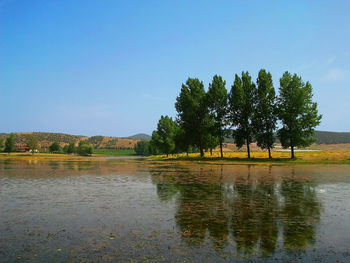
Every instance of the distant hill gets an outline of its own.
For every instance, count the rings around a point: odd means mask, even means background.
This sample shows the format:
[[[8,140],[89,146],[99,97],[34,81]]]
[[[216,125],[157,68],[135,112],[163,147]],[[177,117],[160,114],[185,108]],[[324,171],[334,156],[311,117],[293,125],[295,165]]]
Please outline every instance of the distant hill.
[[[23,146],[27,144],[29,137],[32,135],[36,136],[39,142],[40,147],[44,148],[48,148],[52,143],[56,141],[60,143],[61,147],[68,144],[73,142],[77,145],[82,139],[87,141],[96,148],[111,149],[132,149],[137,142],[141,140],[150,140],[152,136],[143,133],[137,134],[124,138],[115,137],[99,136],[94,136],[90,137],[78,135],[74,135],[59,133],[37,132],[25,132],[23,133],[16,133],[15,144],[19,146]],[[319,131],[315,131],[316,144],[350,144],[350,132],[337,132]],[[9,135],[4,133],[0,133],[0,139],[5,139]],[[226,143],[233,143],[232,137],[224,139]]]
[[[75,143],[77,146],[80,140],[85,140],[96,148],[113,149],[132,149],[139,139],[125,138],[98,136],[87,137],[87,136],[74,135],[59,133],[35,132],[26,132],[24,133],[15,133],[15,144],[18,146],[22,146],[26,145],[30,136],[33,135],[38,139],[39,145],[42,148],[47,148],[54,142],[59,142],[61,147],[70,143]],[[0,134],[0,139],[5,139],[9,134]]]
[[[333,144],[350,143],[350,132],[337,132],[319,131],[315,131],[315,136],[317,140],[316,143],[319,144]]]
[[[319,131],[315,131],[316,144],[339,144],[350,143],[350,132],[337,132]],[[233,143],[233,141],[232,136],[231,138],[227,138],[226,137],[225,142],[229,143]]]
[[[138,133],[140,134],[137,134],[127,137],[129,139],[140,140],[144,140],[148,141],[151,140],[151,136],[147,134],[142,133]]]

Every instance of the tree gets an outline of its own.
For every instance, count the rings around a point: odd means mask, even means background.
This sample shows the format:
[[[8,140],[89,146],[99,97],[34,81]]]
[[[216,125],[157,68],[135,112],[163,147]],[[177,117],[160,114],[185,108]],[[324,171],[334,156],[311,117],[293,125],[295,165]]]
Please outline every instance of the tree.
[[[175,107],[177,111],[178,115],[177,119],[180,126],[184,131],[187,138],[190,138],[190,144],[198,147],[200,151],[200,156],[204,158],[204,149],[206,142],[206,136],[208,133],[212,124],[212,122],[207,105],[207,98],[203,83],[196,78],[188,78],[186,84],[182,84],[181,92],[180,93],[176,100]]]
[[[185,131],[180,127],[178,127],[175,137],[175,153],[186,152],[188,156],[189,151],[190,152],[192,152],[193,148],[192,150],[191,140],[188,136],[187,138]]]
[[[229,95],[229,118],[231,122],[232,126],[237,127],[233,132],[233,136],[236,146],[240,149],[245,143],[247,147],[248,158],[250,158],[250,143],[253,141],[254,133],[252,122],[253,117],[254,113],[254,96],[256,88],[254,83],[251,80],[251,78],[248,72],[242,72],[241,78],[236,74],[233,86]]]
[[[257,80],[257,87],[255,99],[255,111],[253,120],[253,124],[255,132],[255,136],[258,146],[263,149],[268,149],[269,158],[272,158],[271,154],[271,150],[274,146],[275,137],[274,136],[274,132],[276,128],[277,118],[277,113],[276,96],[271,74],[262,68],[259,72]]]
[[[31,135],[28,140],[27,144],[29,148],[29,149],[32,153],[34,156],[35,151],[39,150],[38,149],[38,140],[36,136],[32,135]]]
[[[8,153],[10,156],[10,153],[15,151],[16,150],[15,145],[15,133],[14,135],[13,133],[8,136],[10,137],[7,137],[5,143],[5,147],[4,151]]]
[[[73,143],[69,143],[69,144],[64,146],[63,148],[63,152],[66,154],[70,154],[75,152],[75,144]]]
[[[93,147],[90,145],[89,145],[87,141],[80,141],[78,146],[77,149],[77,153],[80,155],[84,156],[91,155],[93,152]]]
[[[209,149],[210,153],[211,156],[212,154],[212,150],[218,146],[220,141],[219,137],[211,134],[208,134],[206,140],[206,147],[205,145],[206,150]],[[221,158],[223,157],[221,154]],[[221,152],[222,154],[222,151]]]
[[[157,149],[158,149],[160,153],[168,154],[176,152],[175,151],[175,139],[178,127],[177,123],[170,117],[166,116],[161,116],[161,117],[157,125],[157,130],[152,135],[153,145],[155,145]]]
[[[70,154],[71,154],[75,152],[76,151],[75,147],[75,143],[69,143],[68,147],[67,148],[67,152],[65,153]]]
[[[213,79],[211,84],[209,84],[209,88],[207,93],[208,99],[208,105],[210,112],[213,117],[215,121],[214,128],[214,134],[219,140],[221,158],[223,158],[223,145],[226,128],[226,119],[227,115],[228,97],[227,90],[225,86],[227,81],[222,80],[222,77],[215,75]]]
[[[61,148],[58,142],[55,142],[51,144],[49,148],[49,150],[51,153],[55,153],[60,151]]]
[[[316,140],[313,137],[314,133],[314,129],[318,124],[319,126],[322,115],[318,115],[317,105],[318,104],[312,101],[312,85],[308,82],[304,83],[301,78],[295,74],[292,76],[289,72],[285,72],[280,80],[280,85],[278,103],[278,116],[282,123],[282,128],[278,130],[278,136],[283,148],[291,147],[291,159],[295,158],[294,151],[294,147],[307,147]]]
[[[134,149],[137,155],[147,156],[150,155],[150,143],[151,142],[142,140],[140,141],[139,141],[135,144]]]
[[[3,149],[4,145],[4,140],[2,139],[0,139],[0,151]]]

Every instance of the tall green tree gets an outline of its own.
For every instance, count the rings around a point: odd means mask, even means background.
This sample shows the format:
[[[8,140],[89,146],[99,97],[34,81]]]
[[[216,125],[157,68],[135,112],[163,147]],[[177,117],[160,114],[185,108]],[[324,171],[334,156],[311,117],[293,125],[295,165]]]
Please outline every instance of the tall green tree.
[[[285,72],[280,80],[280,85],[278,103],[278,114],[283,126],[278,132],[278,136],[283,147],[286,148],[291,147],[291,159],[295,158],[294,151],[294,147],[307,147],[316,140],[313,137],[315,127],[320,124],[321,117],[323,116],[318,114],[317,103],[312,101],[313,94],[312,93],[312,85],[308,82],[304,83],[301,78],[296,75],[297,74],[292,75],[288,72]]]
[[[34,156],[35,151],[39,150],[38,149],[38,140],[36,136],[35,135],[31,135],[28,140],[27,144],[29,148],[29,149],[32,153]]]
[[[200,156],[204,158],[204,151],[206,142],[207,134],[209,133],[212,123],[212,119],[209,113],[207,105],[207,95],[204,89],[203,82],[196,78],[188,78],[186,84],[182,84],[181,92],[180,93],[176,100],[175,107],[177,111],[178,115],[178,121],[181,127],[184,131],[187,137],[191,139],[190,145],[193,145],[198,147],[200,151]]]
[[[153,144],[158,150],[161,153],[167,154],[167,155],[175,152],[175,143],[176,135],[178,127],[177,123],[170,117],[168,116],[161,116],[161,117],[157,125],[157,129],[152,135],[152,140],[151,138]]]
[[[6,138],[5,143],[5,147],[4,151],[8,153],[9,155],[12,151],[13,152],[16,150],[15,145],[15,134],[11,133],[9,136],[9,137]]]
[[[248,72],[242,72],[241,78],[236,74],[233,86],[229,95],[229,119],[231,123],[235,128],[233,132],[233,136],[236,146],[240,149],[245,143],[247,147],[248,158],[250,158],[250,144],[252,143],[254,136],[254,131],[252,121],[254,114],[254,98],[256,87],[252,81],[250,76]]]
[[[276,96],[271,74],[262,68],[259,72],[257,80],[257,86],[255,100],[255,111],[253,120],[253,124],[255,132],[255,136],[258,146],[263,149],[268,149],[269,158],[272,158],[271,154],[271,150],[274,146],[275,137],[274,136],[274,132],[276,128],[277,118],[277,111]]]
[[[225,86],[227,82],[223,80],[221,76],[214,75],[212,82],[209,84],[209,88],[207,93],[208,101],[208,105],[210,112],[214,119],[214,125],[213,129],[214,133],[213,135],[216,136],[219,140],[221,158],[223,158],[223,145],[226,129],[227,123],[227,119],[228,95],[227,90]]]

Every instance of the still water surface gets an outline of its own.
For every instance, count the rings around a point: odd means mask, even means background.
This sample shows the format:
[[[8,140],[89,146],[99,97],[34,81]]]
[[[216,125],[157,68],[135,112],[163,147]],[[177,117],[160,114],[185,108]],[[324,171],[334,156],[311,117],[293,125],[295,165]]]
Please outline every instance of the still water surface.
[[[350,262],[350,167],[346,165],[301,165],[297,166],[275,165],[218,165],[183,163],[169,163],[151,164],[141,160],[112,160],[104,162],[0,162],[0,262],[268,262],[273,261],[288,262]]]

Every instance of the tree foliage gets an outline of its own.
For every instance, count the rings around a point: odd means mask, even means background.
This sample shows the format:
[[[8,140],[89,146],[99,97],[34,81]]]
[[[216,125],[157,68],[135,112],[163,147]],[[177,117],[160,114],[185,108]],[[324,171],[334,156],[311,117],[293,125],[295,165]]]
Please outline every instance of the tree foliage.
[[[313,137],[314,133],[314,129],[320,122],[322,115],[318,114],[317,105],[318,104],[312,101],[312,85],[308,82],[304,83],[301,78],[296,75],[297,74],[292,75],[288,72],[285,72],[280,80],[280,85],[278,103],[278,116],[282,123],[282,128],[278,130],[278,136],[283,147],[285,148],[290,147],[291,149],[291,158],[294,158],[294,147],[304,147],[308,146],[316,140]]]
[[[161,117],[157,125],[157,130],[153,132],[151,140],[151,144],[152,144],[154,149],[155,147],[159,153],[167,154],[167,155],[175,152],[176,147],[175,145],[175,141],[178,128],[179,129],[178,125],[171,117],[167,116],[161,116]]]
[[[60,144],[57,142],[52,143],[49,147],[49,151],[52,153],[56,153],[60,151],[61,149]]]
[[[4,145],[4,140],[0,138],[0,151],[3,149]]]
[[[86,141],[81,140],[79,143],[79,144],[77,148],[77,154],[84,156],[91,155],[92,155],[93,151],[93,147]]]
[[[150,142],[148,141],[142,140],[140,141],[139,141],[135,144],[134,149],[137,155],[146,156],[150,155],[151,151],[150,150]]]
[[[27,144],[29,148],[29,149],[32,153],[34,156],[35,151],[39,150],[38,149],[38,140],[36,136],[35,135],[31,135],[28,140]]]
[[[15,134],[11,133],[13,134],[11,134],[6,138],[5,143],[5,147],[4,151],[8,153],[9,155],[12,152],[16,151],[15,144]]]
[[[212,82],[209,84],[209,88],[207,94],[208,107],[211,114],[214,120],[213,134],[210,142],[212,147],[209,148],[215,148],[218,143],[220,147],[221,158],[223,158],[223,151],[222,149],[226,130],[227,122],[227,115],[228,97],[227,90],[225,86],[227,82],[223,80],[221,76],[214,75]],[[217,141],[216,145],[212,144]],[[212,139],[217,137],[217,140]]]
[[[272,76],[270,73],[263,69],[262,68],[259,72],[257,80],[257,88],[255,96],[255,111],[253,119],[253,124],[256,141],[258,146],[263,149],[268,149],[269,154],[269,158],[271,158],[271,150],[274,146],[275,137],[274,134],[276,128],[277,120],[276,93],[273,85]]]
[[[232,125],[236,128],[233,132],[233,137],[236,145],[240,149],[245,143],[247,147],[248,158],[250,158],[250,145],[253,141],[254,135],[254,130],[252,122],[255,110],[254,109],[254,97],[256,90],[256,86],[251,80],[251,78],[248,72],[242,72],[241,78],[236,74],[233,86],[229,95],[229,118]]]
[[[75,143],[69,143],[69,144],[64,146],[63,148],[63,152],[66,154],[71,154],[75,152],[76,151],[75,147]]]
[[[213,125],[213,121],[209,113],[209,110],[207,106],[207,95],[204,89],[203,82],[196,78],[188,78],[186,84],[182,84],[181,92],[180,93],[176,100],[175,107],[178,114],[178,122],[183,130],[184,130],[185,136],[191,140],[189,144],[199,147],[201,157],[204,157],[204,150],[206,142],[207,136],[212,125]]]

